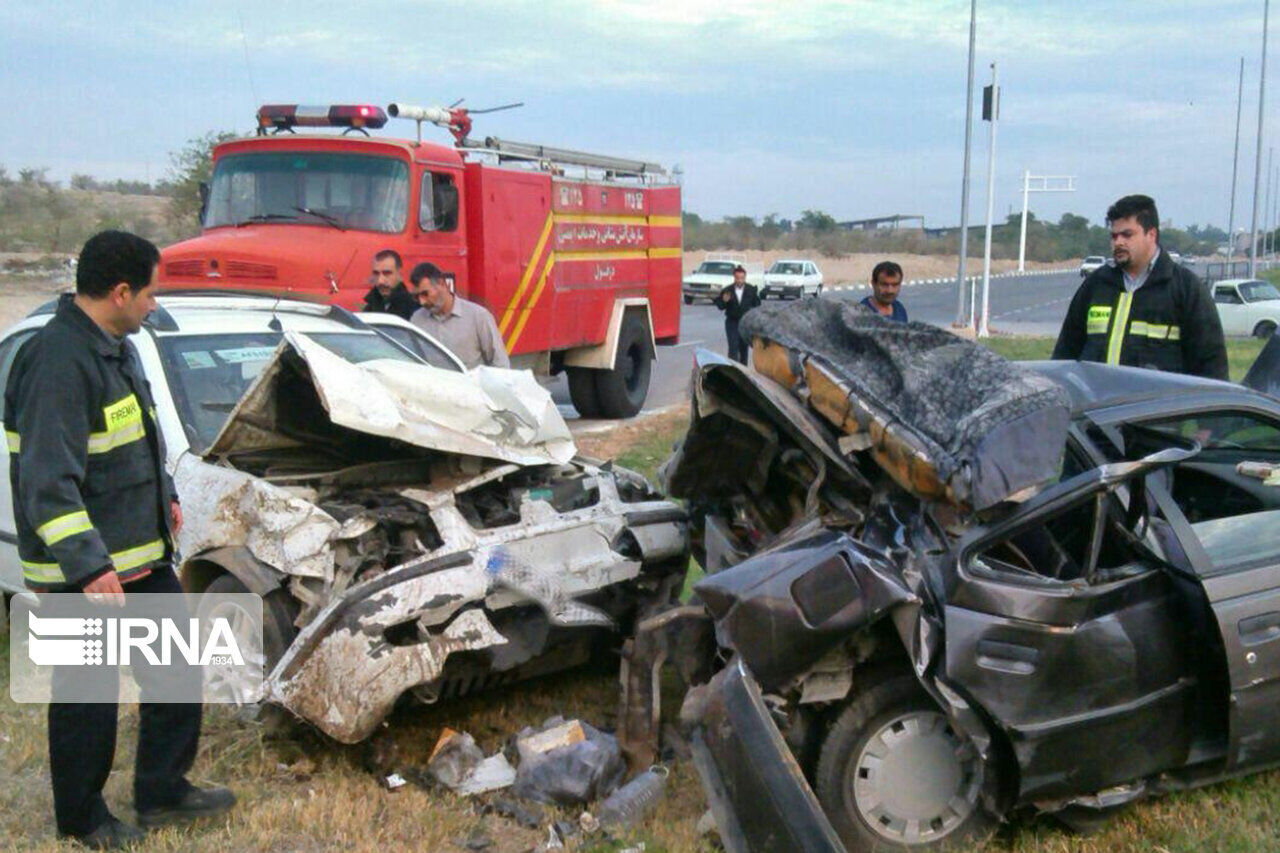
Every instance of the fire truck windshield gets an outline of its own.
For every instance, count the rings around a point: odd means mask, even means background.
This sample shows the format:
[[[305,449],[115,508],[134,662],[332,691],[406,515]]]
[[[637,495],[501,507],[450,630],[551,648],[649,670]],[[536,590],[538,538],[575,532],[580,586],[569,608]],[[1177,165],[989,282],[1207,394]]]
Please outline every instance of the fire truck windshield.
[[[391,233],[403,230],[407,220],[409,188],[408,166],[402,161],[391,157],[308,151],[233,154],[220,158],[215,166],[204,222],[205,227],[229,226],[250,223],[314,224],[320,226]]]

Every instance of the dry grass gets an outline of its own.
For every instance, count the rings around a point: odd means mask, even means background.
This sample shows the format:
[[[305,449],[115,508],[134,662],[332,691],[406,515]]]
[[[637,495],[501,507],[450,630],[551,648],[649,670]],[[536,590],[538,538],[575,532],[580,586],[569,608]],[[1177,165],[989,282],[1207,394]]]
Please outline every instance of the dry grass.
[[[470,732],[487,752],[496,750],[511,733],[555,714],[578,717],[608,730],[616,720],[617,674],[596,669],[569,673],[432,707],[410,706],[398,711],[370,744],[344,748],[303,729],[272,737],[259,725],[238,722],[217,708],[209,711],[195,777],[234,787],[242,802],[230,816],[182,829],[168,829],[150,836],[140,851],[313,851],[460,850],[455,842],[478,833],[494,842],[488,850],[514,853],[538,848],[554,813],[547,811],[540,831],[525,830],[506,818],[480,812],[486,797],[466,799],[409,785],[392,794],[377,782],[384,771],[421,768],[443,726]],[[1280,773],[1272,773],[1137,805],[1089,838],[1073,836],[1047,820],[1019,820],[1004,828],[987,848],[1010,853],[1231,852],[1276,850],[1280,829]],[[43,706],[0,703],[0,850],[56,851],[78,849],[53,837]],[[689,762],[677,761],[659,810],[627,840],[644,840],[648,852],[713,850],[710,841],[698,838],[694,827],[706,804]],[[687,424],[687,409],[680,408],[579,438],[584,454],[613,457],[650,475]],[[124,708],[115,771],[107,787],[107,800],[120,816],[129,816],[136,713]],[[1045,344],[1028,340],[1013,347],[1021,357],[1038,356]],[[0,682],[8,683],[7,630],[0,641]],[[581,850],[614,850],[617,845],[596,841],[578,844]],[[555,817],[577,818],[566,810]]]

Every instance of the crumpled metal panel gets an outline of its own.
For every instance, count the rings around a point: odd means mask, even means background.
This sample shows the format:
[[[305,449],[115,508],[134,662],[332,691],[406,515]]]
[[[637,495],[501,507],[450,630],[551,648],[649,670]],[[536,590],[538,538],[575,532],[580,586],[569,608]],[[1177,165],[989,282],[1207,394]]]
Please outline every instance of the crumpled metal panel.
[[[179,550],[184,554],[195,555],[214,548],[243,545],[260,561],[285,573],[331,581],[333,573],[332,541],[339,536],[341,525],[329,515],[311,503],[261,479],[234,469],[207,464],[192,455],[183,455],[174,472],[175,483],[183,503],[184,523],[178,537]]]
[[[302,360],[320,403],[334,424],[370,435],[397,439],[420,447],[529,465],[567,462],[576,453],[573,440],[549,393],[537,383],[530,372],[487,368],[461,374],[418,363],[381,360],[354,365],[301,334],[287,331],[275,352],[230,415],[207,453],[221,457],[238,451],[300,446],[299,439],[276,430],[279,382],[290,368],[284,361],[292,355]]]

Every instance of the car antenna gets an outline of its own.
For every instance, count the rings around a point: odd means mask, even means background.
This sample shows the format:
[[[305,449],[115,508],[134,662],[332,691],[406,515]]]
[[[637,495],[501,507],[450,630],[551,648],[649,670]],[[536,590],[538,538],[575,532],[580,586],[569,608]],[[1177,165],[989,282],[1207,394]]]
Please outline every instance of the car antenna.
[[[291,287],[286,287],[284,291],[277,293],[277,297],[271,308],[271,318],[268,324],[268,328],[277,332],[283,332],[282,324],[277,316],[276,311],[284,295],[291,291]]]

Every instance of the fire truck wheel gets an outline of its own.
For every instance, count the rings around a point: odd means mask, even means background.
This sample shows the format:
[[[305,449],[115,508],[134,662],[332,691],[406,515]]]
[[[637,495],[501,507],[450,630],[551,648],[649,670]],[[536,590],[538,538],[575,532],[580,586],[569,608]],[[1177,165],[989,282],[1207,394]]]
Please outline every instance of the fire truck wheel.
[[[609,371],[598,371],[596,377],[596,391],[601,410],[599,415],[606,418],[630,418],[639,412],[647,396],[652,363],[650,352],[650,339],[643,315],[636,312],[629,312],[623,317],[614,369]]]
[[[600,404],[596,388],[596,375],[601,372],[593,369],[569,366],[566,370],[571,400],[582,419],[600,418]]]

